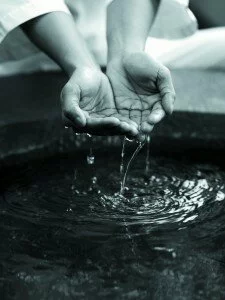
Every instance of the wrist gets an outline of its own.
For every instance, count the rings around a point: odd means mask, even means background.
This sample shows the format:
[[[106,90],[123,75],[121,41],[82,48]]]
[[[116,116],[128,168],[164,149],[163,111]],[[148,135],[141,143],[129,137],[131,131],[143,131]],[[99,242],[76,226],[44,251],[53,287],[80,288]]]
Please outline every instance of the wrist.
[[[69,82],[72,84],[76,84],[81,81],[80,80],[82,77],[82,81],[85,81],[87,86],[87,83],[89,86],[91,82],[96,82],[96,79],[103,75],[103,74],[100,68],[98,68],[91,66],[83,65],[75,68],[75,70],[69,74]]]
[[[106,71],[106,75],[108,72],[109,74],[111,70],[117,68],[123,68],[124,65],[126,61],[130,57],[135,54],[138,54],[145,53],[144,50],[143,50],[139,48],[131,48],[133,49],[125,50],[121,51],[118,55],[118,53],[114,55],[110,56],[107,62]]]
[[[144,47],[139,43],[131,42],[133,43],[126,43],[121,44],[117,42],[113,42],[115,43],[109,43],[108,50],[107,63],[111,63],[109,62],[119,59],[117,58],[122,58],[128,55],[136,52],[140,52],[144,51]],[[109,46],[112,44],[116,45],[118,46]]]
[[[87,58],[88,57],[79,57],[75,56],[77,57],[66,57],[63,64],[63,68],[66,73],[68,77],[71,77],[74,72],[78,69],[93,69],[98,70],[100,69],[98,65],[92,60]]]
[[[138,52],[143,52],[145,47],[145,41],[139,41],[138,39],[134,40],[124,40],[121,38],[113,37],[108,38],[108,52],[107,63],[109,63],[112,61],[113,61],[119,57],[122,58],[130,54]]]

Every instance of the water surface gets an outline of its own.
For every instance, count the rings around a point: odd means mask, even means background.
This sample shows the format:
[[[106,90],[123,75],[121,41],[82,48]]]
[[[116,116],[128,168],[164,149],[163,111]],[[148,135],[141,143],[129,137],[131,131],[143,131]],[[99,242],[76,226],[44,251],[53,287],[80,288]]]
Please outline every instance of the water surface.
[[[0,223],[0,288],[3,300],[19,299],[49,299],[152,299],[161,300],[225,299],[225,218],[225,174],[224,161],[220,163],[212,163],[208,160],[195,160],[180,156],[176,158],[156,156],[150,158],[149,172],[145,173],[145,151],[138,155],[130,171],[123,196],[119,196],[120,182],[120,152],[109,151],[102,153],[95,153],[95,165],[87,165],[86,153],[57,157],[28,164],[20,167],[1,170]]]

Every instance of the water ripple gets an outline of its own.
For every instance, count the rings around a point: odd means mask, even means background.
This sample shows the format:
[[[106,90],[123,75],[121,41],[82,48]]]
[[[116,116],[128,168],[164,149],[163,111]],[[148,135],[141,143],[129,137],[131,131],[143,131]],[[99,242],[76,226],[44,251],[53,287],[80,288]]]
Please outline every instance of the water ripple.
[[[115,234],[119,226],[141,226],[147,230],[149,226],[155,226],[174,225],[177,230],[198,221],[199,217],[201,221],[208,216],[208,206],[212,207],[218,203],[223,203],[225,198],[224,173],[218,172],[216,167],[212,166],[209,172],[205,172],[206,166],[190,165],[189,163],[181,164],[159,159],[153,160],[151,172],[145,175],[142,166],[145,158],[141,156],[138,163],[131,172],[123,195],[119,194],[120,181],[119,170],[115,172],[115,163],[109,161],[108,168],[104,166],[96,167],[94,185],[90,189],[91,183],[90,171],[81,164],[80,169],[80,177],[76,178],[76,183],[73,179],[73,173],[70,160],[61,162],[59,171],[53,163],[46,163],[39,171],[37,177],[31,178],[25,186],[23,178],[21,186],[16,180],[16,186],[12,185],[5,194],[5,205],[0,214],[9,216],[42,226],[55,226],[67,229],[75,234],[103,235],[108,234]],[[107,172],[110,167],[113,172]]]

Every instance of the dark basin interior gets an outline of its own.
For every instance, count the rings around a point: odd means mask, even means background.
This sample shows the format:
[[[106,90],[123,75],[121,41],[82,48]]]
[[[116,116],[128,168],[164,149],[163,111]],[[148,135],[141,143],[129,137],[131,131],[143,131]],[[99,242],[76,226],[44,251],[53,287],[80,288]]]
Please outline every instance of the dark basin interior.
[[[0,136],[0,284],[1,299],[38,299],[152,299],[161,300],[225,299],[225,224],[224,220],[225,206],[225,114],[219,107],[224,98],[221,89],[212,88],[212,77],[220,86],[225,76],[217,71],[208,72],[196,71],[191,74],[185,71],[174,71],[175,82],[178,92],[178,104],[175,114],[157,127],[153,135],[149,148],[145,145],[133,163],[127,179],[124,195],[119,195],[121,180],[120,169],[122,137],[95,137],[91,140],[85,136],[76,136],[69,130],[65,131],[60,121],[57,95],[65,80],[61,74],[35,75],[22,78],[17,77],[0,80],[1,93],[6,98],[1,113]],[[124,165],[138,145],[127,142]],[[86,163],[91,146],[95,157],[95,164]],[[204,94],[195,81],[200,75],[205,77],[199,81],[205,89]],[[146,155],[149,150],[150,168],[146,171]],[[208,107],[213,94],[215,100],[209,112]],[[195,99],[205,99],[200,105]],[[186,92],[182,99],[182,90]]]

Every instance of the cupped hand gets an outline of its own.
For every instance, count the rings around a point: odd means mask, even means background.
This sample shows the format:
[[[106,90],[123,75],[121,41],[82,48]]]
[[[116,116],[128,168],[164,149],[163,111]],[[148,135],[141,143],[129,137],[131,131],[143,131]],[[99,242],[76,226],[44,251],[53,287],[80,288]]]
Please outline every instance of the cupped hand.
[[[116,106],[111,86],[107,76],[97,69],[87,67],[78,68],[73,74],[61,92],[61,98],[62,114],[65,126],[72,127],[75,132],[80,133],[87,133],[95,135],[126,135],[130,137],[135,137],[138,133],[137,124],[126,116],[119,113]]]
[[[141,134],[142,135],[150,134],[155,124],[162,120],[165,115],[172,114],[175,97],[175,93],[170,73],[168,69],[160,63],[152,58],[147,54],[143,52],[139,52],[137,53],[127,54],[120,58],[113,59],[108,65],[106,73],[110,81],[113,91],[116,108],[120,115],[133,121],[137,124]]]

